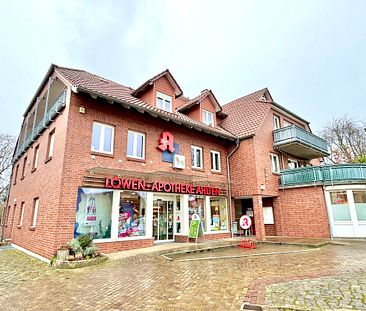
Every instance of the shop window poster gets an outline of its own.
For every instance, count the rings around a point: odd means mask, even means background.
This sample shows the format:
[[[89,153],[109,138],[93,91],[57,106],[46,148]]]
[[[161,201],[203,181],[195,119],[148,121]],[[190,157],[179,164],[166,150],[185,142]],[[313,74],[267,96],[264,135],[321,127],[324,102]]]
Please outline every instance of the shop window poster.
[[[90,196],[88,200],[88,203],[86,208],[86,212],[84,225],[87,226],[92,226],[96,225],[97,216],[96,215],[96,210],[97,212],[96,205],[96,200],[94,196]]]

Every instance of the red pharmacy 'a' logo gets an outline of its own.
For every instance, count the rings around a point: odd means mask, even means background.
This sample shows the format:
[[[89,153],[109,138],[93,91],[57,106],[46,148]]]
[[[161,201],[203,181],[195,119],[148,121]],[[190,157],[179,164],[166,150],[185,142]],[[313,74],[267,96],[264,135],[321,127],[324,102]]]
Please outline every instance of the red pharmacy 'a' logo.
[[[175,151],[174,144],[174,136],[169,132],[162,132],[159,139],[159,144],[157,148],[161,150],[162,151],[168,150],[171,154],[172,153]]]

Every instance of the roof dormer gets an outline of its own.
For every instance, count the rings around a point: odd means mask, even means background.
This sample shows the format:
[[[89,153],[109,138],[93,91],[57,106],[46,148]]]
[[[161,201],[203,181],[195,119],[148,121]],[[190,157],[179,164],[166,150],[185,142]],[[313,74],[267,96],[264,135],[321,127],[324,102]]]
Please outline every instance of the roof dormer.
[[[168,69],[150,79],[144,83],[130,94],[141,99],[147,103],[158,108],[169,112],[173,112],[177,105],[175,100],[183,94],[182,90]]]

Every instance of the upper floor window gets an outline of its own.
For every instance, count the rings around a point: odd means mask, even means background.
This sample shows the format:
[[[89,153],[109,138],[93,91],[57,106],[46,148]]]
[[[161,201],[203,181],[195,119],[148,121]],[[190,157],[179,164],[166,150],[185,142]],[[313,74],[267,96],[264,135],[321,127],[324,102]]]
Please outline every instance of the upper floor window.
[[[297,160],[289,159],[288,160],[288,168],[290,169],[294,169],[299,167],[299,164]]]
[[[156,104],[157,108],[159,108],[168,112],[172,112],[172,97],[162,93],[158,92],[157,93]]]
[[[284,127],[291,126],[292,124],[292,123],[286,120],[285,119],[283,125],[284,123]]]
[[[201,147],[191,146],[191,162],[192,168],[197,168],[202,169],[203,167],[203,163],[202,158],[203,158],[202,154],[202,149]]]
[[[33,162],[32,169],[33,170],[35,170],[36,169],[38,164],[39,150],[39,145],[37,145],[34,150]]]
[[[202,110],[202,119],[203,123],[204,123],[209,126],[214,126],[214,117],[213,113],[206,110]]]
[[[27,157],[25,157],[23,162],[22,173],[21,178],[22,180],[25,176],[25,171],[27,163]]]
[[[52,159],[54,151],[54,146],[55,134],[55,130],[52,130],[49,135],[48,144],[47,156],[47,160],[50,159]]]
[[[279,164],[279,160],[278,155],[274,154],[270,154],[270,158],[271,162],[272,172],[279,173],[280,171]]]
[[[128,132],[127,151],[127,156],[133,158],[140,159],[144,159],[145,157],[145,134],[143,133],[133,131],[129,130]]]
[[[18,226],[22,226],[24,213],[25,202],[22,202],[20,208],[18,222]]]
[[[216,172],[220,172],[221,170],[221,165],[220,152],[211,150],[211,170]]]
[[[19,169],[19,165],[18,163],[15,169],[14,178],[13,183],[15,186],[17,179],[17,177]]]
[[[280,120],[278,116],[274,115],[273,118],[273,126],[274,130],[276,130],[280,128]]]
[[[114,127],[106,124],[95,122],[93,124],[92,137],[92,141],[91,150],[95,152],[97,152],[109,154],[113,154],[114,131]]]

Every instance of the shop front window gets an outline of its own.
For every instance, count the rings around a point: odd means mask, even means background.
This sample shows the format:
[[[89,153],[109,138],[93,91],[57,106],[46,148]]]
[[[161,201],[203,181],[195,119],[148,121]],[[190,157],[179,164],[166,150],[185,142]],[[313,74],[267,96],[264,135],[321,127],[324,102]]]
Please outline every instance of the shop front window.
[[[79,188],[76,212],[76,221],[74,231],[74,236],[85,235],[89,234],[95,239],[103,239],[111,237],[112,213],[113,191],[103,189],[83,188]]]
[[[131,237],[146,236],[146,202],[147,194],[144,192],[140,192],[122,191],[120,194],[119,214],[118,237],[120,238]]]
[[[354,200],[355,204],[358,221],[366,221],[366,191],[353,191]]]
[[[189,226],[193,217],[194,220],[195,215],[198,215],[200,219],[204,229],[204,231],[206,231],[205,212],[205,198],[202,196],[190,196],[188,200],[189,204]]]
[[[334,221],[349,221],[351,220],[350,216],[348,200],[346,191],[341,191],[343,192],[332,192],[330,193],[332,208]]]
[[[210,200],[210,204],[211,218],[210,223],[211,231],[227,230],[227,213],[226,198],[221,198],[211,197]]]

